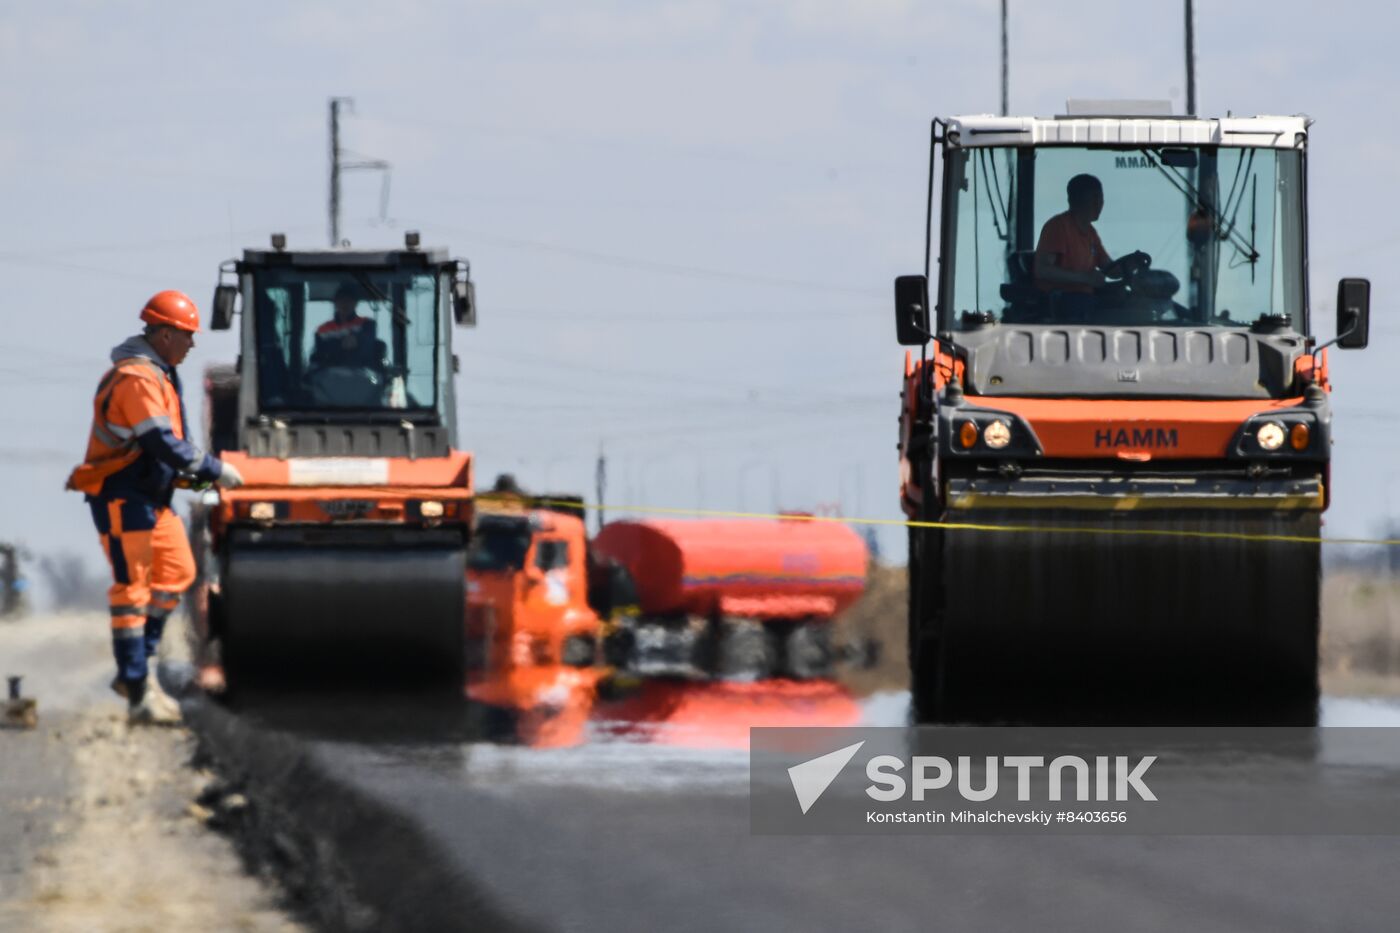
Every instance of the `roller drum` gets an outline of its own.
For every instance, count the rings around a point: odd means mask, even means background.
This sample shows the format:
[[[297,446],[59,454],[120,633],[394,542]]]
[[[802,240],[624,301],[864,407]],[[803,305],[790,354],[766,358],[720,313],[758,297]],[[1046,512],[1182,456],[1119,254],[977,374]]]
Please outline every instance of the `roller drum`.
[[[1080,512],[980,511],[949,516],[950,521],[1040,527],[1032,532],[916,531],[911,547],[911,654],[917,715],[925,721],[1110,723],[1309,724],[1316,718],[1320,563],[1320,547],[1314,543],[1189,536],[1194,532],[1315,537],[1321,528],[1318,513],[1166,512],[1122,516]],[[1181,536],[1138,536],[1050,531],[1048,526],[1189,533]]]
[[[297,544],[285,541],[255,542],[246,538],[230,542],[223,573],[224,657],[231,680],[293,679],[303,681],[325,676],[347,675],[378,681],[415,682],[442,679],[462,683],[464,661],[465,551],[460,545],[443,542],[379,544]]]

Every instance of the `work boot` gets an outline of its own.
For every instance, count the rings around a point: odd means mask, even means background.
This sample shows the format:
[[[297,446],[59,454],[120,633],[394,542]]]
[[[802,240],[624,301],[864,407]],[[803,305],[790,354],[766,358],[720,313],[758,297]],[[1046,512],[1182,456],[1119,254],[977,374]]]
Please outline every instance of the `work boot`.
[[[174,703],[178,709],[178,702],[164,691],[156,673],[153,669],[148,671],[145,686],[146,692],[154,692],[158,697],[160,702]],[[119,674],[114,677],[109,686],[114,693],[123,698],[129,699],[129,689],[128,684]]]
[[[148,672],[144,700],[150,703],[172,722],[179,722],[183,719],[179,702],[164,691],[154,670]]]
[[[128,700],[128,722],[134,725],[178,725],[183,721],[179,704],[161,689],[155,673],[150,671],[145,681],[121,682]]]
[[[180,709],[173,699],[163,694],[157,694],[148,690],[143,690],[141,699],[137,702],[130,703],[128,709],[128,723],[134,725],[152,725],[171,726],[178,725],[183,721]]]

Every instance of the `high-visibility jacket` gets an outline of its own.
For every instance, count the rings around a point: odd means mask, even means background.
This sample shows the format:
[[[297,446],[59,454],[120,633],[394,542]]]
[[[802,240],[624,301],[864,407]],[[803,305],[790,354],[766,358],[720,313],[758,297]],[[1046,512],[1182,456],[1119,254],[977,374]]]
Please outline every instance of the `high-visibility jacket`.
[[[315,332],[315,344],[311,359],[311,363],[322,366],[356,366],[373,367],[379,362],[380,349],[377,345],[377,328],[373,319],[356,315],[344,321],[333,319],[322,324]]]
[[[170,503],[177,474],[188,474],[200,482],[213,482],[222,470],[222,463],[185,440],[186,419],[178,375],[140,335],[126,340],[112,351],[113,367],[102,377],[94,398],[93,420],[85,460],[69,477],[68,486],[92,497],[133,499],[164,507]]]

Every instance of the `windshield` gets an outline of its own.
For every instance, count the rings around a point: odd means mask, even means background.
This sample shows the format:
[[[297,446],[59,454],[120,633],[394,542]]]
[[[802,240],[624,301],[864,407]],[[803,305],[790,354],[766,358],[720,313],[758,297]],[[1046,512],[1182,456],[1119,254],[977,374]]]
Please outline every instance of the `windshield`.
[[[948,150],[943,247],[942,329],[958,330],[991,322],[1056,324],[1226,326],[1304,326],[1302,159],[1299,151],[1235,147],[1097,148],[1077,147],[990,147]]]
[[[531,538],[531,531],[527,519],[485,517],[480,520],[468,550],[467,565],[469,569],[479,571],[518,571],[523,569]]]
[[[332,270],[262,269],[255,274],[254,283],[260,402],[264,410],[365,409],[427,409],[436,406],[438,281],[435,273],[388,270]]]

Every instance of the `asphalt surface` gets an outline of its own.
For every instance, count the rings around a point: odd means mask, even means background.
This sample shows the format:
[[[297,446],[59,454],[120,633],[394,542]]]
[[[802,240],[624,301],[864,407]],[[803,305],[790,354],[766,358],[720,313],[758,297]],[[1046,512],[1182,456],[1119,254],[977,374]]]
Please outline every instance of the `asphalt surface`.
[[[616,739],[597,729],[575,748],[533,748],[478,740],[471,721],[420,723],[420,734],[392,740],[379,717],[413,723],[411,710],[366,715],[339,705],[337,716],[280,717],[250,711],[244,716],[301,734],[326,771],[365,798],[408,820],[446,867],[445,877],[462,877],[503,916],[524,926],[550,930],[625,930],[664,926],[670,930],[1002,929],[1079,930],[1107,925],[1126,930],[1391,930],[1400,911],[1400,887],[1392,882],[1400,860],[1400,837],[1083,837],[1049,836],[767,837],[749,834],[748,755],[743,749],[695,748]],[[1330,699],[1323,709],[1324,725],[1400,725],[1400,708]],[[889,694],[865,705],[866,724],[902,725],[907,698]]]

